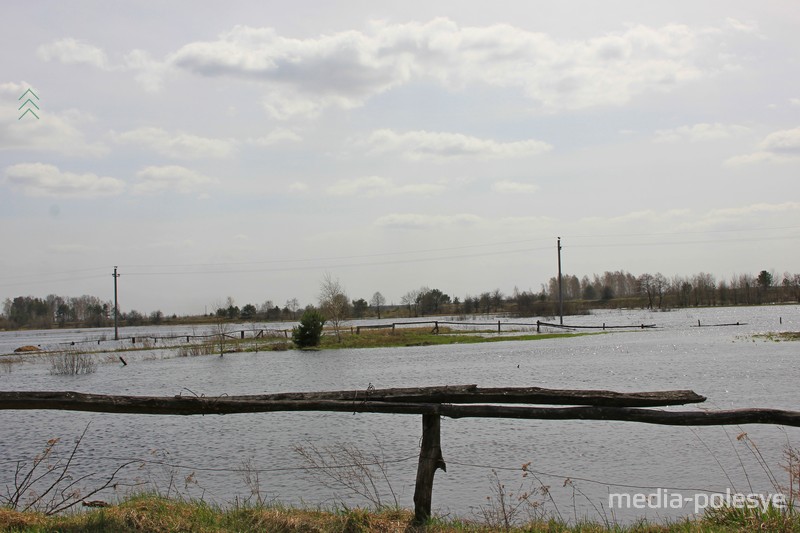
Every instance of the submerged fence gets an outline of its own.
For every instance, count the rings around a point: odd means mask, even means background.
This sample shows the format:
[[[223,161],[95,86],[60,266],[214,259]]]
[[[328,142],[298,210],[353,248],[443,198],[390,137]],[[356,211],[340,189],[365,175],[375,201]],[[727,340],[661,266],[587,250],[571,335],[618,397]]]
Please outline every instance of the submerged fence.
[[[179,333],[157,335],[144,332],[113,339],[107,334],[98,335],[93,338],[57,342],[47,345],[58,351],[70,346],[93,345],[101,346],[105,343],[115,343],[118,348],[124,345],[139,348],[173,348],[194,342],[207,343],[231,340],[268,339],[289,341],[293,328],[274,328],[254,325],[250,327],[235,329],[224,323],[220,325],[209,325],[203,332]],[[660,328],[655,324],[608,324],[604,322],[598,325],[559,324],[538,320],[534,322],[524,322],[495,320],[491,321],[409,320],[375,324],[341,325],[340,330],[357,334],[369,330],[389,330],[393,333],[402,328],[425,326],[430,327],[432,333],[440,333],[440,326],[449,326],[459,330],[474,330],[482,328],[487,333],[508,333],[532,331],[534,327],[537,334],[549,330],[564,331],[594,330],[599,331],[624,330],[650,330]],[[697,324],[688,325],[693,328],[702,327],[745,326],[746,322],[715,324],[703,324],[698,320]]]
[[[665,425],[694,426],[760,424],[773,424],[800,427],[800,411],[792,411],[760,408],[710,411],[665,411],[650,408],[705,402],[706,398],[690,390],[621,393],[602,390],[562,390],[537,388],[480,388],[476,385],[434,387],[337,391],[282,393],[252,396],[190,397],[111,396],[73,392],[0,392],[0,410],[19,410],[42,409],[128,414],[175,415],[194,415],[294,411],[311,411],[408,414],[422,415],[422,432],[414,496],[415,522],[422,523],[431,516],[433,481],[437,470],[447,471],[441,445],[440,417],[457,418],[471,417],[557,420],[591,420],[626,421]],[[541,405],[558,405],[571,407],[541,407]]]

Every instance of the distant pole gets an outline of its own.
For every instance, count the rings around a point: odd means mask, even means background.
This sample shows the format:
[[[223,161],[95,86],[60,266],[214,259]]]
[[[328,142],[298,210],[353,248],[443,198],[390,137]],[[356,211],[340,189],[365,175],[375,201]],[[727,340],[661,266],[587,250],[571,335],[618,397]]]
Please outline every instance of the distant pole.
[[[563,325],[563,303],[562,282],[561,259],[561,240],[558,236],[557,246],[558,254],[558,281],[559,303],[559,307],[560,325]]]
[[[117,266],[115,266],[113,275],[114,281],[114,322],[115,340],[119,340],[118,331],[118,311],[117,284],[117,278],[120,276],[117,272]]]

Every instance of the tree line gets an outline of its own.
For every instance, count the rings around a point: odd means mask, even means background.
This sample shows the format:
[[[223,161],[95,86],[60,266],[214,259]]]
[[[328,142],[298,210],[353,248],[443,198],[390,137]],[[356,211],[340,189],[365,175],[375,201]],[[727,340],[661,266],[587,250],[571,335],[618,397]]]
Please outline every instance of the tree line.
[[[165,316],[159,309],[146,315],[133,309],[118,315],[120,325],[133,326],[191,321],[297,321],[306,310],[319,310],[337,331],[341,320],[370,317],[413,317],[449,314],[464,315],[501,313],[522,316],[556,316],[559,311],[559,279],[553,277],[537,291],[514,289],[511,294],[505,294],[499,289],[461,297],[448,295],[440,289],[425,286],[407,291],[401,298],[399,304],[388,304],[381,292],[377,290],[368,301],[364,298],[350,299],[338,279],[326,274],[321,283],[318,302],[302,307],[296,298],[288,299],[282,307],[269,299],[259,305],[249,303],[239,307],[232,298],[213,304],[211,312],[198,317]],[[758,273],[734,275],[729,279],[717,279],[714,275],[702,272],[691,276],[666,276],[660,273],[636,275],[620,270],[578,277],[570,274],[562,275],[560,291],[565,314],[583,313],[592,308],[605,307],[635,307],[658,309],[698,306],[754,305],[777,303],[800,302],[800,274],[785,273],[781,275],[765,270]],[[103,327],[113,323],[114,306],[112,301],[103,301],[95,296],[65,297],[49,295],[44,298],[21,296],[5,300],[0,318],[0,329],[71,327]]]

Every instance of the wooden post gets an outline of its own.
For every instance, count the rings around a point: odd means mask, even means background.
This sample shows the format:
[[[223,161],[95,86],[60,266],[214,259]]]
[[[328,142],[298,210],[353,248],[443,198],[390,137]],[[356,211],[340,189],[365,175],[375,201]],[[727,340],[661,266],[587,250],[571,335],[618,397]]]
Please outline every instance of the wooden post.
[[[541,323],[538,319],[536,325],[537,329],[537,333],[540,333],[540,323]]]
[[[497,327],[498,329],[498,333],[502,332],[501,331],[501,323],[498,319]]]
[[[431,514],[433,481],[437,469],[441,469],[446,473],[446,465],[442,457],[440,442],[440,416],[424,414],[422,422],[422,439],[414,494],[415,514],[414,520],[415,524],[421,524],[430,518]]]
[[[396,333],[395,332],[395,323],[392,323],[392,334]]]

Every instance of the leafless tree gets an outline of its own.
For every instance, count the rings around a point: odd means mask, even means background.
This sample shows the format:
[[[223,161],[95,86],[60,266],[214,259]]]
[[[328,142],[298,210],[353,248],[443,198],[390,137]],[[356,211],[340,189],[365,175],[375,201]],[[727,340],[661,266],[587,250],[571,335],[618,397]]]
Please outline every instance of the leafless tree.
[[[331,323],[337,336],[337,340],[341,342],[341,333],[340,326],[347,316],[349,307],[349,300],[339,280],[332,277],[330,273],[326,272],[320,285],[320,292],[319,296],[320,308],[327,321]]]
[[[380,319],[381,307],[386,303],[385,297],[377,290],[373,295],[370,301],[370,305],[375,308],[377,312],[377,318]]]

